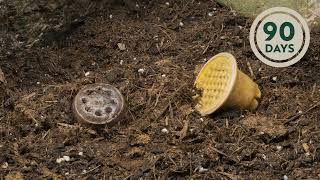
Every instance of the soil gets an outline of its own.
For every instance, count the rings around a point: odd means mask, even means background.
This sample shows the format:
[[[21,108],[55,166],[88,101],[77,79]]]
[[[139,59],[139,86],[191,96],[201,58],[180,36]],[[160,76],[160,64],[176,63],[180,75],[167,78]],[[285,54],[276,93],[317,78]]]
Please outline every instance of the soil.
[[[320,103],[320,49],[320,32],[318,28],[313,28],[310,48],[305,57],[296,65],[286,68],[272,68],[257,60],[250,47],[248,37],[250,26],[252,21],[213,1],[139,1],[137,7],[124,3],[108,3],[87,13],[80,13],[87,15],[75,26],[64,26],[63,30],[51,32],[50,36],[44,35],[39,43],[14,49],[9,40],[3,45],[0,66],[6,78],[6,82],[0,82],[0,166],[0,179],[92,179],[106,179],[110,177],[117,179],[283,179],[320,179]],[[232,110],[215,114],[209,117],[202,117],[194,111],[192,98],[194,94],[193,85],[197,71],[209,58],[220,52],[231,52],[237,59],[239,68],[257,82],[263,95],[259,108],[254,112]],[[111,127],[89,127],[77,122],[72,113],[72,100],[82,86],[96,82],[109,83],[118,88],[126,99],[127,114],[123,121]],[[9,22],[7,36],[24,32],[12,27]],[[36,11],[44,14],[50,10],[41,8]],[[8,13],[13,20],[19,15]],[[65,160],[56,160],[65,156]]]

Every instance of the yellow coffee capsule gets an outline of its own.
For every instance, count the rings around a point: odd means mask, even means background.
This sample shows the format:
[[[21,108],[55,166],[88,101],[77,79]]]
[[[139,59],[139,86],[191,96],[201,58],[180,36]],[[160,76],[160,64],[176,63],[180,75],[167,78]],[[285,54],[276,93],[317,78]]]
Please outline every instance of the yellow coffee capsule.
[[[203,66],[198,75],[195,82],[195,88],[200,92],[196,96],[197,103],[195,109],[203,116],[205,116],[213,113],[219,109],[232,108],[254,110],[258,107],[259,102],[258,101],[261,97],[261,93],[257,84],[253,81],[245,74],[238,69],[236,60],[232,54],[228,53],[220,53],[213,57]]]

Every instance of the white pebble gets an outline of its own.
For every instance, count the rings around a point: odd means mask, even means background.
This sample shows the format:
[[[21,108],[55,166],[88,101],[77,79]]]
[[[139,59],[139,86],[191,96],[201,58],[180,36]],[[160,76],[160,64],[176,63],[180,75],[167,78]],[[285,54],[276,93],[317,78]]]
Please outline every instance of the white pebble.
[[[201,166],[199,168],[198,166],[198,171],[201,173],[208,171],[208,169],[204,168]]]
[[[164,128],[160,131],[163,133],[168,134],[169,133],[168,129]]]
[[[123,65],[124,61],[122,60],[120,60],[120,65]]]
[[[36,82],[37,86],[38,85],[42,84],[40,82]]]
[[[1,168],[6,169],[8,168],[9,164],[6,162],[4,162],[1,166]]]
[[[117,44],[119,49],[122,51],[126,50],[126,45],[122,43],[119,43]]]
[[[63,159],[68,162],[69,160],[70,162],[70,157],[68,156],[63,156]]]
[[[168,6],[171,4],[168,2],[164,3]]]
[[[83,170],[82,173],[85,174],[87,173],[87,170]]]
[[[284,180],[288,180],[288,176],[286,175],[284,175],[283,178]]]
[[[272,77],[272,79],[275,83],[277,80],[277,76],[273,76],[275,77]]]
[[[86,77],[90,75],[90,72],[85,72],[85,75]]]
[[[134,5],[137,7],[135,8],[139,8],[139,5],[138,4]]]
[[[262,158],[265,160],[267,160],[267,156],[264,154],[262,154]]]
[[[280,151],[284,148],[281,146],[277,145],[276,148],[279,152]]]
[[[137,58],[133,58],[134,62]]]
[[[213,12],[209,12],[208,15],[208,16],[212,17],[213,16]]]
[[[65,175],[69,175],[69,172],[66,172]]]
[[[202,118],[199,119],[201,120],[199,121],[204,122],[204,119]]]
[[[83,156],[85,154],[83,152],[79,152],[78,154],[79,156]]]
[[[180,21],[179,26],[183,27],[181,26],[184,26],[184,24],[185,23],[181,22]]]
[[[213,8],[214,11],[218,10],[216,9],[218,8]]]
[[[57,158],[56,161],[56,163],[60,164],[61,163],[65,161],[64,158]]]
[[[298,114],[302,114],[304,112],[300,110],[299,109]]]
[[[138,71],[138,73],[144,73],[146,71],[142,68],[141,67]]]
[[[166,74],[162,74],[162,77],[165,78],[166,76]]]
[[[111,15],[110,13],[109,18],[112,19],[113,17],[112,13]]]

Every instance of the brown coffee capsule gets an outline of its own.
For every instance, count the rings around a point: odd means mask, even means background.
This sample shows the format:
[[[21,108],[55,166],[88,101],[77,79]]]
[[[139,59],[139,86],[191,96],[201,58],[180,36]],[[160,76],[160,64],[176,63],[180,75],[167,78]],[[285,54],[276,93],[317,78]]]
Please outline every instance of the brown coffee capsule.
[[[196,89],[200,92],[195,98],[197,101],[196,110],[203,116],[209,115],[213,113],[219,109],[242,109],[255,110],[258,106],[261,96],[261,92],[257,84],[248,76],[238,69],[237,62],[235,58],[232,54],[228,53],[220,53],[210,59],[203,67],[199,73],[196,79],[195,83]]]
[[[111,85],[102,83],[98,83],[96,84],[91,84],[87,85],[81,89],[75,97],[73,104],[73,112],[78,121],[87,123],[95,125],[102,125],[106,124],[108,125],[112,125],[118,122],[124,109],[124,99],[122,95],[119,90]]]

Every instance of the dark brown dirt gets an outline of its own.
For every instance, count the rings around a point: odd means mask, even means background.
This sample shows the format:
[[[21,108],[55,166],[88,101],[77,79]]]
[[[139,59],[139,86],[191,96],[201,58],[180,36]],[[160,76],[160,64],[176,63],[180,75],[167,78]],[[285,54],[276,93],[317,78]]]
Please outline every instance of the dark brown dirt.
[[[285,175],[292,179],[320,179],[320,173],[320,106],[320,62],[319,57],[320,33],[319,29],[313,29],[311,47],[303,60],[290,68],[274,68],[266,66],[256,59],[249,46],[248,36],[251,20],[243,17],[212,1],[167,1],[153,1],[139,3],[139,8],[134,9],[118,3],[106,4],[105,7],[87,15],[80,25],[68,27],[68,31],[62,30],[60,38],[46,39],[31,48],[10,49],[11,53],[1,55],[0,66],[5,74],[7,82],[0,84],[0,165],[0,180],[5,177],[16,179],[22,176],[26,179],[57,179],[61,178],[76,179],[82,178],[99,179],[115,178],[172,179],[184,178],[211,179],[282,179]],[[205,60],[220,52],[225,51],[234,54],[242,71],[254,78],[261,88],[263,95],[261,104],[256,113],[248,112],[230,111],[202,118],[192,109],[193,82],[195,78],[195,70],[203,64]],[[121,90],[126,100],[129,113],[124,122],[115,126],[102,129],[95,129],[86,127],[76,121],[71,112],[72,99],[83,85],[96,82],[103,82],[112,84]],[[71,161],[58,163],[56,159],[69,155]],[[118,47],[118,43],[125,44],[126,50],[121,51]],[[169,133],[162,133],[163,128],[167,129]],[[138,73],[138,69],[144,69],[144,73]],[[208,12],[213,12],[213,16],[208,16]],[[252,68],[253,74],[248,70]]]

